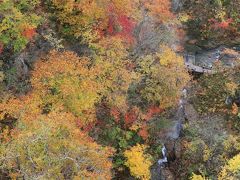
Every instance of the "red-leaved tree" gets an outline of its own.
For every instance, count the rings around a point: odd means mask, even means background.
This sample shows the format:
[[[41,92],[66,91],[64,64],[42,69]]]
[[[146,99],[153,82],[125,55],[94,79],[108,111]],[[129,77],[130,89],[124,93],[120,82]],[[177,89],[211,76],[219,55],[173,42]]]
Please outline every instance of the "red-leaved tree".
[[[36,34],[36,29],[34,28],[27,28],[23,30],[25,31],[21,32],[23,33],[21,34],[29,40],[31,40]]]

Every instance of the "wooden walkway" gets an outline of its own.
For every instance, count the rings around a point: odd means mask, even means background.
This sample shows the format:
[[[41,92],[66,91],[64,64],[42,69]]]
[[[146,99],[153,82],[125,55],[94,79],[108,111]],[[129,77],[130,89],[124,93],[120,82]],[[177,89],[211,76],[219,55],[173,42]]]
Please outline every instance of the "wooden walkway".
[[[212,74],[213,72],[213,70],[205,68],[198,66],[195,65],[191,63],[185,62],[185,66],[187,67],[189,71],[193,72],[204,73]]]
[[[184,57],[185,66],[187,67],[189,71],[193,72],[204,73],[212,74],[213,72],[213,70],[199,66],[195,65],[195,56],[187,54],[185,54]]]

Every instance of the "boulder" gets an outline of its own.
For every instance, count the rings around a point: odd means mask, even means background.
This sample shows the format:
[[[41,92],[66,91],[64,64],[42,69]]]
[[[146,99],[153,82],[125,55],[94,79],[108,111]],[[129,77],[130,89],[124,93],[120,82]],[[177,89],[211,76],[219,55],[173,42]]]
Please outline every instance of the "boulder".
[[[233,49],[235,48],[229,48],[224,46],[220,46],[220,47],[214,49],[208,50],[203,50],[196,52],[195,59],[196,66],[197,65],[204,67],[211,67],[215,64],[213,63],[220,61],[224,66],[229,67],[233,67],[237,65],[239,65],[240,57],[240,52],[236,50]]]
[[[151,170],[151,180],[174,180],[175,178],[174,179],[174,174],[172,173],[168,167],[160,167],[159,165],[155,164],[154,164]]]
[[[171,127],[168,132],[167,137],[171,139],[175,139],[174,140],[178,139],[181,133],[182,129],[182,121],[176,121],[174,125],[174,126]]]
[[[161,178],[158,180],[175,180],[173,173],[168,169],[170,168],[162,168],[161,171]]]
[[[195,121],[198,120],[198,114],[196,110],[195,109],[192,104],[188,103],[186,103],[185,106],[185,120],[189,122]]]

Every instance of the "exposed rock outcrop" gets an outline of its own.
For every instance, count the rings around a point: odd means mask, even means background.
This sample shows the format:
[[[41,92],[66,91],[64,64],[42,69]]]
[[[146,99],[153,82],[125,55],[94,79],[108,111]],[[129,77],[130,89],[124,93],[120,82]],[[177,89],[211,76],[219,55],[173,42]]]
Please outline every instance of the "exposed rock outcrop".
[[[136,56],[140,56],[144,54],[148,54],[153,52],[157,52],[159,49],[159,45],[162,44],[166,44],[173,45],[177,38],[175,38],[176,35],[174,31],[174,27],[173,29],[170,24],[163,24],[157,23],[150,17],[146,14],[143,20],[136,29],[135,31],[135,35],[137,43],[137,45],[135,49],[133,54]]]

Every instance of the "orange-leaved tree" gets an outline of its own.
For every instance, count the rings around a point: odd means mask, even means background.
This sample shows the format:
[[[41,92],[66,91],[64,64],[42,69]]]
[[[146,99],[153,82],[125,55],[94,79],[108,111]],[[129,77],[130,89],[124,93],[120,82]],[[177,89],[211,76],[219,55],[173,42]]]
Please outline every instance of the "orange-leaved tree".
[[[35,68],[32,72],[31,85],[32,83],[32,90],[26,95],[22,97],[9,99],[2,103],[1,114],[1,118],[5,118],[7,116],[11,116],[17,119],[23,116],[27,116],[26,119],[44,113],[46,114],[52,111],[59,110],[72,113],[82,121],[82,125],[91,122],[95,120],[95,104],[100,100],[102,92],[104,88],[102,84],[97,81],[97,71],[93,68],[89,68],[90,62],[88,58],[80,58],[71,52],[66,52],[60,53],[53,51],[45,58],[45,62],[42,58],[35,64]]]
[[[100,177],[103,179],[111,179],[111,163],[108,158],[110,151],[101,147],[93,142],[79,130],[78,120],[80,119],[80,125],[84,126],[95,120],[95,105],[106,92],[104,85],[99,78],[99,68],[92,64],[88,58],[78,57],[73,52],[59,52],[53,51],[48,55],[37,62],[31,78],[32,90],[25,95],[19,97],[7,98],[0,103],[0,120],[6,122],[10,120],[17,120],[15,126],[11,127],[14,131],[4,132],[3,142],[1,148],[1,155],[2,163],[1,169],[13,178],[24,178],[31,179],[37,177],[42,177],[47,179],[51,177],[63,179],[64,178],[93,178]],[[11,139],[5,137],[6,132],[10,135]]]
[[[106,179],[111,179],[111,161],[108,159],[111,154],[111,149],[102,147],[93,142],[89,137],[81,132],[75,125],[74,116],[70,113],[66,113],[59,111],[53,111],[48,114],[40,114],[34,117],[28,114],[19,118],[14,130],[11,131],[11,139],[8,141],[1,141],[0,150],[0,168],[2,173],[13,179],[21,178],[26,179],[32,179],[36,178],[49,179],[53,178],[56,179],[77,179],[88,178],[93,179],[97,178]],[[26,116],[31,116],[26,119],[25,120]]]

